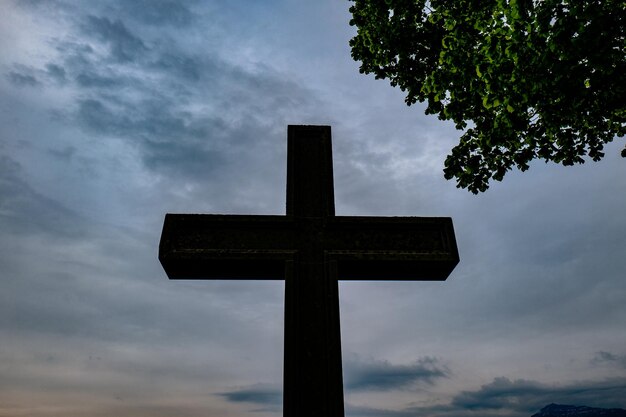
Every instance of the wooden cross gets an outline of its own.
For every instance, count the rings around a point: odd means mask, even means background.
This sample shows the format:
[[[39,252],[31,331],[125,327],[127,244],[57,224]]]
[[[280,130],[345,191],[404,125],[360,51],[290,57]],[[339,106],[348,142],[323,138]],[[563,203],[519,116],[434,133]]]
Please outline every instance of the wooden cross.
[[[159,258],[169,279],[285,279],[285,313],[283,415],[287,417],[344,417],[339,310],[338,279],[347,280],[445,280],[459,261],[451,218],[335,216],[332,165],[331,131],[329,126],[288,126],[287,199],[286,216],[268,215],[230,215],[166,214],[159,250]]]

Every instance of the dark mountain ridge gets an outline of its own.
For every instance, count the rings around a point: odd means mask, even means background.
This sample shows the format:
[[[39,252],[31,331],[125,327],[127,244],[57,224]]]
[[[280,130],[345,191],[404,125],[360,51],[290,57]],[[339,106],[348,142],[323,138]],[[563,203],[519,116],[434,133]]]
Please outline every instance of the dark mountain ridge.
[[[596,408],[581,406],[551,404],[539,410],[541,411],[533,415],[532,417],[626,417],[626,410],[614,408],[615,409]]]

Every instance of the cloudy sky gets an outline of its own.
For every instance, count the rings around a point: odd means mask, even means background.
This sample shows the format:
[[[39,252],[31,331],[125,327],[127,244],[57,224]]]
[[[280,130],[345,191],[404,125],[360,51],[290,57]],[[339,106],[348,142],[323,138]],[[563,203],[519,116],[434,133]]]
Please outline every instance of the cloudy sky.
[[[607,147],[604,161],[566,168],[538,162],[526,173],[513,172],[483,195],[474,196],[442,178],[443,159],[460,135],[452,126],[423,115],[423,106],[405,107],[401,92],[360,73],[350,57],[349,3],[337,0],[130,1],[0,0],[0,416],[90,417],[111,416],[281,416],[284,282],[168,281],[156,257],[164,213],[284,214],[287,124],[332,125],[337,215],[452,216],[462,261],[446,282],[348,282],[340,284],[346,415],[409,417],[528,416],[551,402],[626,409],[626,161],[618,156],[623,140]]]

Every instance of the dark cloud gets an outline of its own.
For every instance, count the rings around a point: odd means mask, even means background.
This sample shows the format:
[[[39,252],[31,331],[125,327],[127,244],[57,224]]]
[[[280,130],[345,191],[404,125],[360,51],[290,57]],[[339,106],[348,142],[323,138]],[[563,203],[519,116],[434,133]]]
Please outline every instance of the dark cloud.
[[[73,146],[67,146],[61,149],[53,148],[48,149],[48,153],[56,158],[60,159],[63,163],[67,163],[71,161],[76,153],[77,149]]]
[[[177,42],[162,34],[152,34],[147,42],[127,26],[128,15],[123,19],[98,15],[93,11],[89,16],[78,17],[67,23],[80,22],[72,28],[86,35],[86,41],[76,42],[71,36],[53,40],[60,59],[48,63],[40,72],[59,84],[71,82],[76,89],[74,106],[51,110],[62,120],[73,122],[96,139],[112,137],[131,143],[137,150],[146,167],[161,174],[194,182],[217,174],[228,179],[245,171],[229,172],[223,168],[229,163],[241,164],[246,158],[257,157],[267,151],[258,149],[268,143],[283,144],[274,138],[283,138],[285,126],[294,121],[291,117],[295,110],[313,113],[320,105],[314,94],[268,66],[262,65],[246,68],[229,63],[210,51],[199,54],[190,54],[179,48]],[[35,70],[15,72],[13,82],[25,85]],[[160,7],[167,12],[179,9],[173,3],[163,2]],[[161,19],[145,11],[144,17],[150,21]],[[259,160],[253,163],[242,163],[251,168],[255,164],[269,163]],[[111,50],[109,55],[98,53],[102,48]]]
[[[499,410],[523,407],[523,410],[531,411],[544,404],[546,394],[550,395],[549,389],[537,382],[524,380],[516,380],[512,381],[507,378],[500,377],[495,379],[492,383],[482,386],[480,390],[476,391],[465,391],[457,395],[452,402],[452,407],[469,410],[485,410],[494,409]]]
[[[50,63],[46,65],[46,69],[47,73],[51,78],[60,83],[62,83],[66,81],[66,76],[65,78],[66,73],[64,68],[63,67],[53,63]]]
[[[89,88],[112,88],[119,87],[125,85],[122,78],[110,76],[105,76],[101,74],[94,72],[80,72],[76,77],[76,81],[79,86]]]
[[[626,406],[626,378],[609,379],[602,381],[587,381],[559,386],[552,386],[533,381],[523,380],[510,380],[501,376],[489,384],[482,386],[478,391],[465,391],[457,395],[451,403],[452,407],[465,410],[502,410],[532,413],[546,405],[552,403],[583,405],[609,408]]]
[[[626,378],[609,379],[602,381],[584,381],[566,385],[556,386],[543,384],[535,381],[517,380],[512,381],[507,378],[499,377],[475,391],[464,391],[454,396],[450,403],[424,407],[418,407],[410,406],[405,408],[393,410],[372,408],[365,406],[346,405],[346,414],[350,416],[411,417],[475,417],[490,416],[497,417],[505,415],[515,417],[528,417],[547,405],[553,403],[580,405],[605,408],[626,408]]]
[[[78,119],[84,126],[95,131],[106,134],[114,134],[122,127],[129,125],[130,121],[125,117],[117,117],[122,115],[115,114],[99,100],[93,99],[85,99],[78,102]]]
[[[83,27],[83,33],[93,37],[109,45],[111,56],[116,62],[128,62],[135,61],[148,50],[143,41],[132,33],[121,20],[112,21],[105,17],[100,17],[89,15]]]
[[[345,405],[345,410],[346,416],[353,417],[429,417],[434,414],[429,414],[418,411],[414,408],[409,408],[397,410],[387,409],[383,409],[365,406],[359,406],[347,403]],[[433,412],[433,408],[429,408],[429,412]]]
[[[502,410],[491,411],[483,410],[478,411],[465,409],[460,409],[447,405],[442,405],[426,407],[409,407],[401,409],[383,409],[374,407],[362,406],[358,406],[350,404],[345,404],[346,416],[353,417],[484,417],[488,416],[493,417],[501,417],[505,415],[508,417],[529,417],[529,413],[522,413],[510,412],[506,413]]]
[[[7,79],[12,83],[17,86],[21,87],[25,86],[29,86],[31,87],[40,84],[39,80],[35,76],[31,74],[27,74],[14,71],[12,71],[7,74]]]
[[[445,366],[441,365],[437,359],[428,357],[422,358],[409,365],[396,365],[386,361],[371,360],[365,361],[354,357],[347,361],[344,367],[345,371],[344,385],[347,391],[361,391],[365,390],[380,391],[385,391],[399,389],[406,389],[418,383],[434,384],[437,379],[444,378],[449,376],[449,371]]]
[[[618,366],[618,367],[626,369],[626,355],[617,355],[610,352],[602,351],[598,351],[592,361],[592,363],[597,364],[605,364],[613,366]]]
[[[169,52],[164,52],[152,65],[153,68],[170,73],[185,80],[197,82],[201,76],[201,72],[213,73],[212,68],[207,68],[207,62],[201,62],[200,59],[182,54],[176,54]]]
[[[92,58],[88,57],[94,53],[93,47],[88,43],[64,39],[57,39],[54,46],[57,52],[61,54],[62,58],[67,64],[69,66],[73,68],[80,67],[84,65],[87,65]],[[54,63],[50,63],[47,65],[58,65]]]
[[[43,234],[60,238],[74,238],[84,234],[83,225],[79,216],[56,201],[36,191],[22,178],[23,170],[21,165],[11,158],[5,155],[0,155],[0,222],[4,233],[18,233],[22,235],[36,235]]]
[[[250,387],[237,389],[232,391],[217,394],[227,399],[228,401],[236,403],[250,403],[262,406],[252,411],[270,411],[279,412],[282,408],[282,403],[283,399],[282,394],[282,390],[270,386],[262,385],[255,385]]]
[[[154,26],[169,25],[177,27],[184,27],[190,25],[193,21],[194,15],[187,6],[188,2],[176,0],[138,0],[136,1],[121,1],[119,4],[123,13],[128,15],[132,18],[145,24]]]
[[[176,111],[176,106],[170,106],[166,98],[155,98],[135,106],[128,102],[114,103],[106,97],[101,97],[102,101],[95,99],[87,99],[79,101],[76,117],[80,125],[97,135],[114,136],[132,141],[142,148],[144,162],[147,167],[161,172],[200,178],[213,172],[223,164],[220,158],[219,151],[214,149],[216,140],[223,138],[226,134],[224,125],[219,119],[199,119],[187,113]]]

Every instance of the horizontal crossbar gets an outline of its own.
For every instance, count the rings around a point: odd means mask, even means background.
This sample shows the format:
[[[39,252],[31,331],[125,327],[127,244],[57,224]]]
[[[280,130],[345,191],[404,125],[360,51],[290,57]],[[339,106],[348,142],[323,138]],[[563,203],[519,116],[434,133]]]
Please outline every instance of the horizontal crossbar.
[[[160,244],[159,258],[170,279],[284,279],[284,261],[337,261],[339,278],[345,280],[445,280],[459,260],[451,219],[439,217],[381,217],[335,216],[319,218],[307,218],[287,216],[167,214]],[[318,252],[314,260],[304,258]]]

